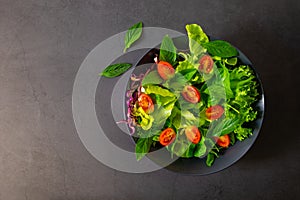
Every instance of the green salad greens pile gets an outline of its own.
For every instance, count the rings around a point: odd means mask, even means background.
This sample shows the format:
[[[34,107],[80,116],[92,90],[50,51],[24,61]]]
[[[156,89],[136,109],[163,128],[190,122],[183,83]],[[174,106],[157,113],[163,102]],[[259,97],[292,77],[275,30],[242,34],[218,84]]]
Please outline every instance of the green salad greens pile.
[[[235,144],[236,140],[242,141],[252,135],[252,129],[245,126],[247,122],[255,120],[257,113],[252,106],[258,96],[256,76],[250,67],[239,62],[237,50],[227,42],[221,40],[209,41],[208,37],[203,31],[201,27],[195,24],[186,25],[189,41],[189,53],[178,52],[170,36],[166,35],[162,41],[159,56],[156,60],[156,66],[145,74],[142,78],[132,80],[138,82],[138,88],[129,95],[128,108],[129,117],[135,130],[135,134],[139,137],[136,144],[137,161],[149,152],[151,146],[157,145],[165,146],[172,155],[186,158],[195,157],[201,158],[206,156],[206,166],[211,166],[220,153],[230,146]]]
[[[237,140],[242,141],[252,135],[253,130],[247,126],[248,122],[254,121],[258,115],[253,106],[258,96],[258,84],[255,74],[250,66],[243,64],[238,57],[238,51],[228,42],[221,40],[210,40],[199,25],[189,23],[186,27],[189,43],[189,49],[180,51],[176,47],[172,39],[167,34],[163,39],[158,54],[154,59],[155,64],[142,74],[132,74],[129,88],[127,92],[127,123],[133,136],[137,138],[135,151],[137,160],[141,159],[150,151],[151,147],[160,148],[166,148],[172,156],[187,158],[195,157],[200,158],[206,158],[206,166],[211,166],[216,158],[225,153],[227,149],[234,145]],[[125,50],[131,46],[140,36],[142,32],[142,23],[140,22],[128,30],[125,39]],[[119,76],[132,66],[127,63],[111,65],[100,74],[107,77]]]

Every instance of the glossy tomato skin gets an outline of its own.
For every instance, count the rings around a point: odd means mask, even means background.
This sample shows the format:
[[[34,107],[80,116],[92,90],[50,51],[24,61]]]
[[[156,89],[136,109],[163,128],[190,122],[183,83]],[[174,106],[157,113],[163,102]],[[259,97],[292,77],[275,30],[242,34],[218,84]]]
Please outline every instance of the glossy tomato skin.
[[[216,143],[220,146],[226,148],[229,146],[230,142],[230,138],[228,134],[221,136],[217,138],[217,142]]]
[[[201,96],[197,88],[193,86],[189,85],[186,85],[183,90],[182,93],[181,93],[185,100],[191,103],[194,103],[195,104],[199,102],[201,97]]]
[[[190,126],[185,129],[185,134],[188,140],[193,143],[196,144],[198,144],[201,139],[201,134],[199,130],[196,126]]]
[[[213,59],[208,55],[205,55],[201,57],[199,61],[199,68],[198,66],[199,71],[204,72],[202,73],[208,74],[212,71],[214,63]]]
[[[219,105],[215,105],[213,106],[212,106],[208,108],[207,107],[206,113],[206,117],[210,120],[215,120],[219,118],[223,115],[224,111],[223,107]]]
[[[176,132],[171,128],[166,128],[168,129],[163,130],[160,135],[159,140],[161,145],[166,146],[170,144],[175,140],[176,136]]]
[[[167,80],[173,77],[175,73],[175,70],[171,64],[165,61],[161,61],[157,64],[157,68],[158,72],[162,79]]]
[[[143,110],[147,113],[152,113],[154,110],[154,105],[152,100],[150,96],[146,94],[142,93],[138,98],[138,103],[140,107],[142,107]]]

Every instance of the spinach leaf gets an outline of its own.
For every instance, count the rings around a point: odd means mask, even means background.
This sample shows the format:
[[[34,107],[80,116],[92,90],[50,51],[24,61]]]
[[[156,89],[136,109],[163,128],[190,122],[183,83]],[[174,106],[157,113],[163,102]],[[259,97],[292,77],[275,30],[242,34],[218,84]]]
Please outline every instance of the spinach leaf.
[[[186,150],[181,156],[181,157],[190,158],[194,156],[194,152],[196,145],[192,143],[190,143],[189,145],[188,143],[188,148]]]
[[[187,82],[186,78],[182,75],[178,73],[175,73],[175,74],[172,78],[168,80],[163,84],[165,87],[170,89],[174,92],[181,92],[184,87],[187,83]]]
[[[207,131],[207,136],[220,136],[228,134],[232,132],[240,125],[241,121],[242,120],[238,117],[234,118],[224,118],[220,120],[217,120],[212,122],[208,132]]]
[[[233,97],[233,93],[231,89],[230,82],[230,75],[228,70],[227,67],[220,62],[218,63],[221,65],[220,74],[218,75],[220,80],[223,84],[225,91],[227,100],[228,99],[229,99]]]
[[[205,52],[205,50],[201,45],[205,43],[209,42],[209,40],[207,36],[199,25],[195,24],[188,24],[190,25],[186,25],[186,28],[189,40],[189,46],[191,53],[197,56]]]
[[[199,157],[199,158],[203,156],[203,154],[204,156],[206,152],[205,137],[202,137],[200,142],[197,144],[195,149],[194,154],[195,157]]]
[[[120,63],[116,64],[110,65],[103,70],[99,75],[102,76],[106,77],[111,78],[119,76],[127,71],[132,65],[133,64],[125,63]]]
[[[215,83],[210,85],[203,91],[203,93],[208,95],[208,105],[214,105],[219,104],[219,103],[222,99],[226,99],[226,93],[224,85],[220,85],[220,84]]]
[[[176,55],[177,50],[171,38],[167,35],[163,38],[160,48],[159,60],[165,61],[170,63],[173,67],[176,63],[177,53]]]
[[[185,69],[177,73],[170,79],[166,81],[163,85],[168,88],[175,92],[181,92],[185,85],[189,84],[189,83],[196,75],[200,76],[197,70],[198,69],[192,68],[190,69]]]
[[[229,135],[230,139],[230,145],[234,145],[236,140],[235,137],[234,133],[230,133]]]
[[[238,55],[238,51],[229,43],[225,41],[221,40],[216,40],[203,44],[203,47],[207,49],[208,53],[212,55],[213,56],[218,56],[223,58],[227,58],[236,56]]]
[[[181,122],[181,113],[180,109],[176,106],[173,107],[175,108],[173,108],[170,116],[168,120],[169,120],[169,122],[170,126],[169,127],[172,125],[178,130],[180,128]]]
[[[208,153],[206,161],[206,165],[210,167],[210,165],[211,167],[215,159],[215,155],[212,153]]]
[[[136,157],[137,161],[141,160],[149,151],[152,144],[152,139],[151,137],[149,138],[139,138],[136,144],[135,149]]]
[[[123,52],[127,52],[125,51],[136,41],[141,37],[142,31],[142,26],[143,26],[142,22],[139,22],[135,24],[131,27],[130,27],[126,33],[124,41],[125,45],[125,47],[123,51]]]
[[[186,81],[190,81],[193,77],[198,71],[198,70],[194,68],[192,69],[188,69],[180,71],[180,74],[182,74],[186,80]]]
[[[142,81],[142,86],[149,84],[159,84],[163,81],[162,78],[161,78],[156,70],[152,71],[148,74],[146,75]]]
[[[181,157],[186,151],[189,147],[187,142],[180,140],[175,140],[172,145],[170,149],[172,153],[174,153],[176,156]]]

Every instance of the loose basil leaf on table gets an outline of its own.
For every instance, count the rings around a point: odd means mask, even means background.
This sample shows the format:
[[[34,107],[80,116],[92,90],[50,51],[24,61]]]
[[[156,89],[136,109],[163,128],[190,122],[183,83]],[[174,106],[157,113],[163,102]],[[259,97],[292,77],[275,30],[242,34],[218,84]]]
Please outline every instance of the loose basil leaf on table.
[[[105,70],[98,75],[103,76],[108,78],[111,78],[119,76],[127,71],[132,65],[133,64],[127,63],[120,63],[116,64],[110,65],[104,69]]]
[[[141,37],[142,32],[142,28],[143,24],[142,22],[137,22],[139,23],[135,24],[131,27],[130,27],[126,33],[124,41],[125,45],[125,47],[123,51],[123,52],[127,52],[125,51],[136,41]]]
[[[173,67],[176,63],[176,60],[177,56],[176,51],[177,53],[177,49],[174,44],[171,38],[167,35],[163,38],[160,48],[160,51],[159,60],[165,61],[170,63]]]
[[[238,51],[229,43],[225,41],[221,40],[215,40],[207,43],[203,43],[202,46],[207,49],[208,53],[212,55],[212,56],[216,56],[224,58],[228,58],[233,57],[238,55]]]

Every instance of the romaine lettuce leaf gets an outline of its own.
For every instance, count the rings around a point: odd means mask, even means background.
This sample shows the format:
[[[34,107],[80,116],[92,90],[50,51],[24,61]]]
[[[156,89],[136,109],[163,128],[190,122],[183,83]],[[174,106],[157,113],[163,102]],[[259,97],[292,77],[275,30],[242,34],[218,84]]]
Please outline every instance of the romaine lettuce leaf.
[[[151,127],[154,120],[154,118],[150,115],[145,112],[142,108],[142,107],[137,108],[139,109],[135,109],[132,111],[132,115],[139,120],[138,121],[138,122],[141,127],[145,130],[149,130]]]

